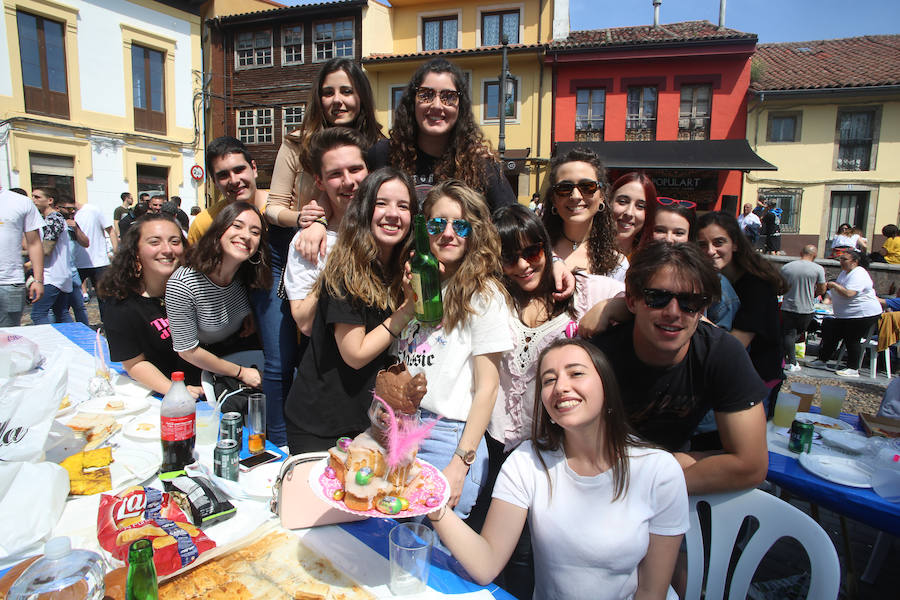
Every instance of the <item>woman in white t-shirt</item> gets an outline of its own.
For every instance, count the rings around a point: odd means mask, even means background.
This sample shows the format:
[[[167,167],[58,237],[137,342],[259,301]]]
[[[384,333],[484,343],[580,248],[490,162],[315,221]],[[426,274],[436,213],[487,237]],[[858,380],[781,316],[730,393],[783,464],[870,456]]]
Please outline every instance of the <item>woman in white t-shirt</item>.
[[[437,422],[421,445],[418,456],[443,471],[451,486],[450,505],[465,519],[478,496],[486,469],[487,451],[484,436],[497,395],[501,354],[512,348],[508,325],[509,311],[506,294],[499,279],[500,245],[483,196],[459,180],[448,179],[430,189],[421,208],[426,219],[431,251],[441,264],[443,316],[439,325],[425,325],[414,318],[399,335],[399,355],[412,374],[426,373],[428,391],[421,403],[423,423]]]
[[[642,445],[629,431],[614,375],[604,355],[592,345],[580,339],[560,339],[544,350],[538,360],[538,379],[533,440],[518,447],[504,464],[493,491],[493,499],[481,535],[443,508],[428,515],[443,543],[476,581],[485,584],[494,578],[509,558],[527,519],[535,555],[535,598],[579,599],[666,598],[682,536],[688,527],[688,503],[683,471],[670,453]]]
[[[836,371],[836,375],[848,377],[859,377],[858,371],[862,358],[862,346],[860,340],[864,338],[872,326],[876,324],[882,312],[882,308],[875,294],[873,280],[861,263],[869,264],[866,256],[860,252],[851,250],[844,253],[839,257],[841,272],[835,280],[825,283],[833,306],[834,318],[825,320],[823,324],[822,340],[818,358],[812,366],[822,366],[830,360],[836,349],[837,343],[842,340],[847,350],[847,367]]]

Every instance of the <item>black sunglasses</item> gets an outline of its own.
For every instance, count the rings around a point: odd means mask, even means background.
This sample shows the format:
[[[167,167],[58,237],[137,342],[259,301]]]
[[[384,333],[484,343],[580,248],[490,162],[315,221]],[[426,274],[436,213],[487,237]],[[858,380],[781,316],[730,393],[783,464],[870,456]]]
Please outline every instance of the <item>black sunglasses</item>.
[[[687,209],[696,209],[696,202],[688,200],[681,200],[668,197],[657,196],[657,201],[662,205],[668,206],[676,204],[681,206]]]
[[[569,197],[577,186],[582,195],[586,196],[594,194],[603,185],[595,180],[582,180],[577,183],[569,181],[562,181],[555,184],[552,189],[557,196],[564,197]]]
[[[440,98],[440,102],[445,106],[454,107],[458,105],[459,101],[459,91],[446,89],[439,92],[429,87],[417,87],[415,97],[419,103],[427,104],[432,102],[436,96]]]
[[[695,313],[701,310],[709,304],[710,299],[708,295],[704,294],[681,292],[683,293],[677,293],[666,290],[650,288],[646,288],[642,290],[644,302],[650,309],[662,309],[669,305],[672,299],[675,298],[679,307],[683,312],[691,314]]]
[[[527,262],[532,263],[538,261],[543,254],[544,246],[543,242],[538,242],[538,243],[530,245],[516,252],[501,255],[501,259],[504,265],[511,266],[517,263],[521,257]]]
[[[429,235],[439,235],[445,231],[449,220],[445,218],[429,218],[426,223],[426,230]],[[464,238],[468,236],[471,231],[471,225],[466,219],[451,219],[453,231],[460,237]]]

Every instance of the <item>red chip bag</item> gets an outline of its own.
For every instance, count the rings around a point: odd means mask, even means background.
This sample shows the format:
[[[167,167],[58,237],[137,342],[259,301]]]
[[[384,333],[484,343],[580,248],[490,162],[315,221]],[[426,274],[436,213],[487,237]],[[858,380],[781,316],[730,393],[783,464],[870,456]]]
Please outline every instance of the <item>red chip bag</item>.
[[[191,524],[186,516],[167,493],[154,488],[138,487],[129,488],[116,496],[102,494],[97,523],[98,540],[102,548],[119,560],[126,561],[130,544],[135,540],[145,538],[151,540],[154,551],[154,561],[158,575],[164,576],[174,572],[191,563],[203,552],[216,546],[199,528]]]

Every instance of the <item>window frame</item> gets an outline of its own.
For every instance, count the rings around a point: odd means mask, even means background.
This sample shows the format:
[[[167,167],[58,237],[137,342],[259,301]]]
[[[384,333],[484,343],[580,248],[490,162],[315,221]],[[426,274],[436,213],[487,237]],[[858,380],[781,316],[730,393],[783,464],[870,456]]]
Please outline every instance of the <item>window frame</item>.
[[[440,12],[419,15],[419,47],[420,51],[436,51],[458,49],[460,48],[460,28],[461,16],[459,11],[451,12],[442,11]],[[440,27],[440,40],[439,47],[430,49],[425,47],[425,27],[428,22],[441,22],[452,20],[456,21],[456,43],[451,47],[446,47],[443,43],[443,26]]]
[[[861,106],[839,106],[836,113],[833,170],[845,172],[866,172],[876,170],[876,162],[882,110],[881,105],[865,105]],[[868,140],[869,147],[866,168],[847,168],[842,166],[841,152],[842,144],[840,123],[842,114],[866,112],[871,114],[871,134]],[[857,144],[860,142],[855,140]]]
[[[357,41],[356,38],[356,22],[353,17],[349,16],[340,18],[317,21],[312,24],[311,36],[311,47],[312,45],[311,60],[312,63],[318,63],[325,62],[334,58],[340,58],[344,57],[352,59],[356,58]],[[349,55],[344,54],[338,55],[336,52],[335,42],[344,40],[338,40],[335,36],[335,24],[349,22],[351,34],[350,40],[351,44]],[[317,40],[318,27],[327,24],[331,25],[332,35],[331,40]],[[319,45],[331,43],[331,56],[319,57]]]
[[[297,24],[293,25],[281,25],[280,30],[281,62],[281,66],[288,66],[304,64],[305,60],[304,54],[305,50],[304,28],[303,24]],[[299,44],[285,44],[285,33],[295,28],[299,28],[299,32],[300,40]],[[288,60],[287,51],[287,46],[299,46],[299,60]]]
[[[138,43],[133,42],[131,46],[132,58],[132,76],[131,80],[132,88],[131,93],[133,99],[135,91],[136,79],[134,75],[134,54],[136,50],[144,50],[144,81],[148,82],[144,91],[146,108],[140,108],[132,102],[134,125],[135,131],[139,131],[167,135],[166,92],[166,68],[167,52]],[[152,109],[152,97],[156,89],[152,80],[150,66],[150,53],[155,53],[161,55],[161,70],[159,83],[161,87],[162,111],[156,111]]]
[[[282,106],[281,114],[282,122],[281,131],[283,137],[288,135],[290,132],[299,128],[305,118],[307,107],[306,103],[301,103],[296,105]],[[289,110],[295,110],[299,108],[302,112],[301,118],[299,122],[291,124],[290,129],[288,126],[288,121],[287,116]]]
[[[802,111],[773,111],[768,113],[767,120],[766,139],[767,143],[773,143],[777,144],[784,143],[798,143],[801,139],[802,115]],[[776,119],[787,119],[789,118],[794,120],[794,127],[793,138],[789,140],[785,139],[773,139],[773,124]]]
[[[515,14],[517,18],[518,22],[516,29],[516,40],[509,40],[508,44],[515,44],[522,43],[523,31],[523,26],[522,19],[523,9],[520,4],[515,6],[507,6],[480,8],[478,16],[478,46],[498,46],[502,45],[502,35],[496,44],[488,44],[485,40],[485,18],[492,16],[500,16],[500,32],[503,31],[504,16]]]
[[[275,136],[274,109],[270,107],[256,107],[258,108],[235,109],[236,129],[236,137],[241,141],[247,145],[254,145],[275,144]],[[242,125],[241,121],[242,113],[252,113],[252,125]],[[259,129],[269,127],[268,137],[271,139],[265,140],[260,140]],[[260,123],[260,113],[268,110],[268,123]],[[253,131],[253,138],[243,136],[242,129],[251,128]]]
[[[233,40],[234,48],[234,70],[237,71],[264,68],[269,68],[274,66],[274,38],[272,28],[266,29],[259,29],[239,31],[235,31]],[[239,37],[247,34],[251,34],[253,44],[251,49],[253,62],[242,66],[240,52],[242,51],[239,47]],[[268,63],[261,63],[257,61],[257,54],[256,37],[261,34],[268,34]]]
[[[699,82],[695,83],[683,84],[679,86],[679,102],[678,127],[677,140],[697,140],[704,141],[710,139],[711,127],[711,122],[714,86],[710,83],[706,82]],[[697,91],[702,88],[708,89],[708,99],[707,112],[706,116],[696,116],[698,104],[698,96]],[[691,113],[685,116],[681,110],[684,99],[684,92],[687,90],[692,90],[691,99]],[[703,137],[696,137],[695,132],[700,130],[693,127],[694,121],[701,120],[705,122],[705,126],[702,129],[703,133]],[[682,127],[682,120],[688,119],[688,127]],[[687,132],[685,138],[683,132]]]
[[[604,141],[605,131],[606,87],[598,86],[576,88],[574,93],[576,102],[575,123],[575,141]],[[603,92],[603,114],[599,118],[601,122],[601,129],[596,129],[592,128],[586,129],[579,129],[578,107],[580,103],[578,97],[578,92],[588,92],[588,99],[587,103],[588,111],[587,122],[592,122],[598,119],[592,116],[592,108],[594,104],[593,97],[595,92]],[[599,135],[589,135],[595,132]]]
[[[22,79],[23,101],[25,108],[25,112],[63,119],[69,119],[71,114],[71,108],[69,96],[68,67],[66,37],[68,23],[16,8],[16,33],[18,37],[19,61]],[[19,32],[19,17],[23,14],[36,19],[36,32],[38,40],[38,58],[40,66],[41,87],[37,88],[26,84],[25,66],[23,62],[22,41]],[[50,69],[47,59],[47,51],[45,30],[43,25],[47,20],[61,27],[61,50],[63,77],[65,83],[66,91],[62,92],[51,90],[49,81]]]
[[[500,120],[500,115],[499,111],[501,103],[499,92],[500,80],[497,78],[481,79],[481,100],[482,124],[499,124]],[[520,108],[521,100],[521,78],[514,76],[508,76],[514,83],[512,100],[513,112],[512,116],[506,115],[505,124],[516,124],[520,122],[519,117],[521,112]],[[487,87],[495,84],[498,88],[498,113],[496,117],[488,117],[487,112],[487,98],[488,94]]]
[[[625,141],[655,141],[656,139],[659,104],[659,86],[655,85],[636,84],[630,85],[626,89],[626,120]],[[647,89],[655,90],[656,96],[654,102],[654,111],[652,117],[643,116],[645,103],[644,94]],[[632,89],[640,89],[641,93],[638,112],[636,116],[630,116],[633,114],[628,112],[629,96]],[[635,136],[634,132],[646,131],[648,128],[642,127],[636,129],[628,126],[631,120],[644,121],[652,121],[652,129],[648,130],[652,133],[649,138],[644,139],[639,135]]]

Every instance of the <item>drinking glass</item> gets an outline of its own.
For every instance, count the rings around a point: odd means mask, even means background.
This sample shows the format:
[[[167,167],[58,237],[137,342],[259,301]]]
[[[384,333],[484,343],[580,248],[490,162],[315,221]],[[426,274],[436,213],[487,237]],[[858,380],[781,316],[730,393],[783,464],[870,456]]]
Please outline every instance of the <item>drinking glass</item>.
[[[847,394],[847,390],[841,387],[835,386],[822,385],[820,388],[820,396],[821,414],[835,418],[839,418],[841,411],[843,402]]]
[[[430,558],[434,539],[434,532],[422,523],[410,523],[397,524],[389,533],[390,580],[389,587],[392,593],[398,595],[421,593],[425,591],[429,573]]]
[[[210,445],[215,444],[218,438],[218,415],[214,409],[205,402],[198,402],[196,405],[196,444],[201,445]]]
[[[815,384],[808,384],[796,382],[792,382],[790,385],[790,393],[799,396],[801,400],[800,404],[798,408],[798,412],[809,412],[810,407],[816,394],[817,388]]]
[[[779,392],[777,398],[773,417],[772,421],[775,426],[780,427],[790,427],[798,410],[800,401],[800,397],[786,392]]]
[[[248,433],[248,449],[251,454],[259,454],[265,449],[266,433],[266,396],[262,393],[251,393],[249,396],[247,421]]]

